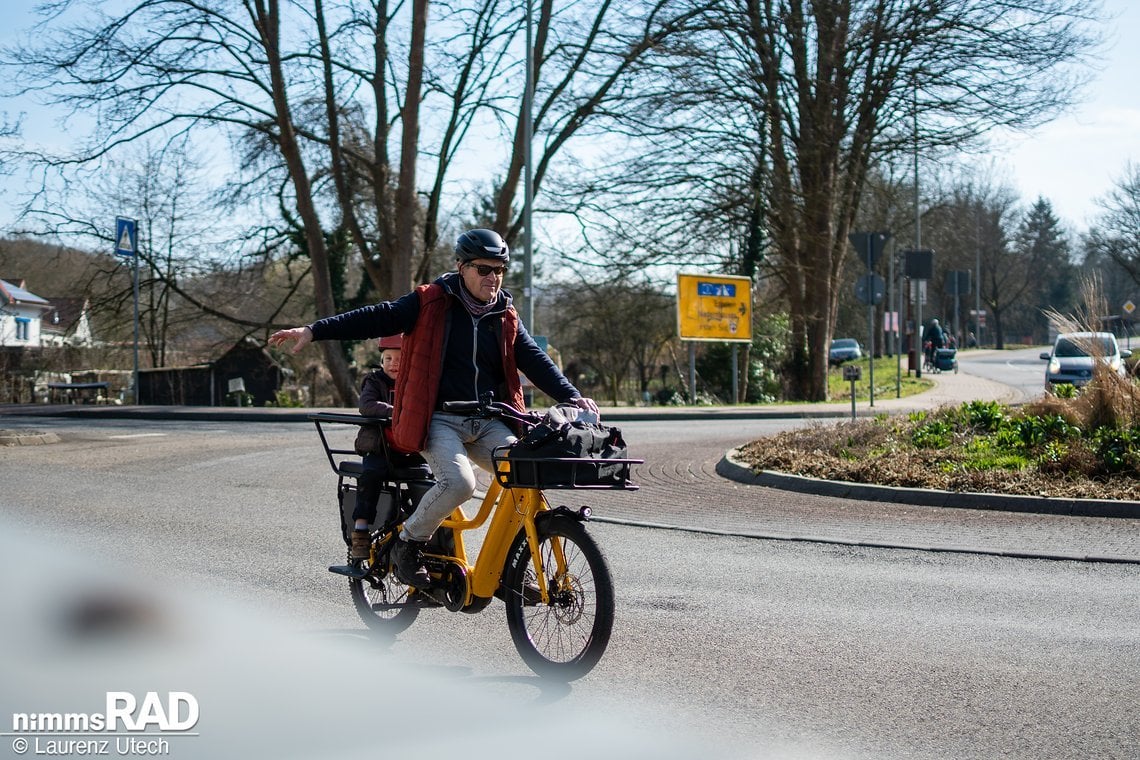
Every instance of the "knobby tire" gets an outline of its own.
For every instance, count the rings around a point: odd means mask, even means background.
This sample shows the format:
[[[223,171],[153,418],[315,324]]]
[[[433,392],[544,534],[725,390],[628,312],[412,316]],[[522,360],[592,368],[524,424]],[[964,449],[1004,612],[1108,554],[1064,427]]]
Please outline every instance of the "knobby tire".
[[[568,681],[584,676],[598,663],[608,645],[614,620],[615,598],[612,576],[603,553],[582,523],[573,518],[559,516],[540,522],[537,529],[550,598],[550,605],[534,602],[533,593],[523,594],[528,584],[534,589],[536,575],[525,531],[520,531],[508,555],[503,581],[508,626],[515,647],[526,664],[538,674]],[[561,544],[566,560],[566,572],[559,574],[553,548],[556,542]]]

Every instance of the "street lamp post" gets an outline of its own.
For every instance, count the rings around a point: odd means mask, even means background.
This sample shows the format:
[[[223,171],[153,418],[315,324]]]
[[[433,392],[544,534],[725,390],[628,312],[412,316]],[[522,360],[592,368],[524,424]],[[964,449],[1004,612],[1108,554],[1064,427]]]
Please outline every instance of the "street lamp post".
[[[913,82],[913,130],[914,148],[913,163],[914,185],[915,239],[915,250],[921,250],[921,228],[919,164],[918,104],[917,99],[917,76]],[[922,315],[922,285],[918,284],[916,297],[917,316],[914,331],[917,338],[917,344],[915,348],[916,364],[916,377],[921,379],[924,349]]]
[[[982,334],[981,323],[982,319],[980,306],[981,274],[980,237],[977,209],[975,212],[975,252],[976,256],[975,267],[976,276],[975,279],[975,312],[974,325],[976,346],[981,348]]]
[[[524,178],[524,276],[523,292],[525,300],[524,313],[524,323],[532,334],[537,334],[534,312],[533,265],[533,157],[532,153],[534,69],[532,15],[532,0],[526,0],[525,17],[526,21],[525,84],[524,88],[523,121],[524,156],[525,167]]]

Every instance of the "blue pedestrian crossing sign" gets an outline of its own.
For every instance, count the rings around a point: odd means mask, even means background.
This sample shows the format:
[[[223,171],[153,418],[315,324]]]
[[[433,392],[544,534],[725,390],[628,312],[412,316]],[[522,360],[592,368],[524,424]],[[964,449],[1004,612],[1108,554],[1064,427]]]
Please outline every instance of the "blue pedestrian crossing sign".
[[[123,217],[117,217],[115,228],[115,254],[131,258],[137,254],[137,220]]]

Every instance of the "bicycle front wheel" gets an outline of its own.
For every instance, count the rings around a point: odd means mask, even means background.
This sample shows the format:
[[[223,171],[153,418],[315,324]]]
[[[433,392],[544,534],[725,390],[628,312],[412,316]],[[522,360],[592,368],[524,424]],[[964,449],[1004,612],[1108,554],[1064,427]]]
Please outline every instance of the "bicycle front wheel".
[[[598,663],[608,644],[613,626],[615,603],[612,577],[603,553],[583,525],[574,518],[559,516],[545,519],[538,525],[539,552],[549,594],[549,604],[543,604],[539,597],[535,567],[525,530],[520,532],[509,553],[503,580],[508,625],[515,647],[526,664],[538,674],[571,681],[586,674]]]

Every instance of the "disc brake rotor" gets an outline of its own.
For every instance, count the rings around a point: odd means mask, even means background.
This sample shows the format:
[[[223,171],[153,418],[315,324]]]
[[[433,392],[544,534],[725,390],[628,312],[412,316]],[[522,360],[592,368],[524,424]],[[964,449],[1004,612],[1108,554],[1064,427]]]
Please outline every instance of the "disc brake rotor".
[[[552,580],[548,586],[552,589],[550,606],[556,619],[562,624],[573,624],[578,622],[584,613],[585,601],[579,580],[576,576],[564,576],[556,583]],[[554,589],[557,584],[557,590]]]

